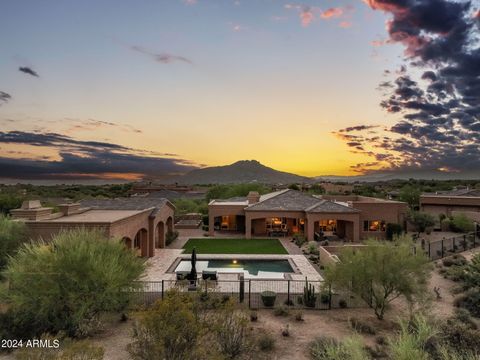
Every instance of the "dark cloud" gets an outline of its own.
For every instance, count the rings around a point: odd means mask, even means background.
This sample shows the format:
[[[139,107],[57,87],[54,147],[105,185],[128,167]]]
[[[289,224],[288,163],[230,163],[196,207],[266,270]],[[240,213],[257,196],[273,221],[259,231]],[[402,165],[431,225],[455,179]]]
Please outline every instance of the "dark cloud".
[[[382,170],[431,169],[451,169],[455,171],[461,171],[480,168],[480,34],[477,16],[469,1],[461,2],[442,0],[366,0],[373,9],[384,11],[392,16],[387,23],[388,43],[400,43],[405,47],[404,64],[396,72],[386,71],[384,74],[393,78],[380,84],[379,89],[387,92],[380,105],[388,112],[400,114],[402,119],[390,128],[385,138],[372,140],[366,136],[363,140],[355,139],[364,147],[370,146],[382,150],[382,156],[375,155],[376,160],[384,160]],[[370,171],[367,166],[364,171]]]
[[[341,129],[338,131],[342,133],[346,132],[361,131],[376,128],[379,126],[377,125],[360,125],[358,126],[349,127],[342,129]]]
[[[35,77],[39,77],[38,73],[31,68],[29,67],[19,67],[19,69],[18,70],[24,73]]]
[[[142,54],[147,55],[152,58],[157,62],[165,64],[168,64],[176,62],[183,62],[192,65],[193,63],[191,60],[183,56],[176,55],[168,53],[155,53],[148,50],[142,47],[133,45],[135,46],[133,46],[129,47],[133,50]]]
[[[106,174],[115,174],[120,177],[124,176],[128,179],[130,174],[142,176],[162,176],[183,173],[199,167],[199,165],[184,159],[172,158],[173,154],[165,154],[133,149],[122,145],[96,141],[81,141],[62,134],[52,133],[39,133],[16,131],[0,132],[0,143],[11,145],[26,145],[53,148],[58,152],[59,160],[55,160],[44,158],[19,158],[0,157],[0,167],[2,171],[2,177],[22,179],[64,179],[71,178],[73,173],[76,176],[87,176],[93,178],[101,178]]]
[[[7,92],[0,91],[0,106],[5,103],[8,102],[12,98],[10,94],[6,93]]]

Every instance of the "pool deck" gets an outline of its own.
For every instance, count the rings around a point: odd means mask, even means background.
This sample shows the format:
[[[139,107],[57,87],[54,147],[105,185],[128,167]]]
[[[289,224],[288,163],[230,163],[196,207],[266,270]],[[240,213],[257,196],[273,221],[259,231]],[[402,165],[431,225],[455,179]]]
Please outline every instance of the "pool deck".
[[[304,255],[291,254],[285,255],[251,254],[200,254],[196,259],[257,259],[286,260],[290,259],[294,262],[296,269],[296,273],[289,274],[291,280],[304,280],[307,278],[312,281],[317,280],[322,280],[321,276],[310,263]],[[141,280],[146,281],[176,280],[176,276],[174,272],[168,272],[174,262],[179,258],[189,258],[188,254],[182,254],[183,249],[156,249],[154,257],[150,258],[147,262],[147,269]],[[238,274],[226,273],[218,273],[218,280],[234,280],[238,279]]]

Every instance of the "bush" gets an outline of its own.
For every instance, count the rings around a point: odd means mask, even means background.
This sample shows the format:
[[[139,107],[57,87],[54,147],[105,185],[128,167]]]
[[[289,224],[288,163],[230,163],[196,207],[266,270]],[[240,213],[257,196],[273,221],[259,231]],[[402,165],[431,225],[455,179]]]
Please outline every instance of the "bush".
[[[215,329],[216,330],[215,337],[220,349],[220,353],[228,359],[234,359],[245,353],[252,351],[252,343],[250,338],[248,335],[248,323],[247,318],[244,313],[235,311],[231,305],[228,305],[219,312],[216,320]]]
[[[265,352],[269,352],[273,350],[275,346],[275,338],[271,336],[271,335],[267,333],[263,333],[258,339],[258,346],[260,350]]]
[[[442,258],[442,262],[445,267],[456,266],[462,266],[467,264],[467,261],[465,257],[461,255],[457,254],[450,256],[443,259]]]
[[[292,236],[294,237],[293,238],[295,243],[298,247],[302,247],[307,241],[303,234],[296,234]]]
[[[393,240],[394,236],[397,235],[397,236],[402,234],[403,232],[403,228],[401,224],[391,223],[387,223],[386,226],[386,239],[389,240]]]
[[[102,232],[83,229],[60,233],[49,243],[25,244],[9,262],[6,271],[11,287],[6,293],[6,298],[15,320],[15,328],[19,330],[23,339],[47,333],[55,334],[62,330],[69,336],[81,336],[90,334],[96,330],[102,313],[126,309],[134,293],[122,289],[135,288],[135,282],[145,270],[144,261],[136,256],[133,251],[127,250],[121,242],[108,240]]]
[[[347,308],[348,306],[347,301],[344,299],[340,299],[338,303],[339,303],[339,307],[342,308]]]
[[[342,342],[337,342],[335,339],[327,337],[318,337],[309,344],[310,355],[313,360],[367,360],[369,357],[363,346],[362,340],[357,336],[352,336],[347,338]]]
[[[308,251],[310,254],[317,255],[319,254],[319,251],[316,242],[309,242],[308,245]]]
[[[455,232],[460,232],[465,233],[469,232],[474,231],[474,222],[464,214],[462,212],[461,214],[455,215],[452,217],[451,222],[451,230]]]
[[[261,298],[264,305],[264,306],[269,307],[273,307],[275,303],[276,297],[276,293],[272,291],[263,291],[261,294]]]
[[[464,293],[457,297],[454,301],[455,306],[464,308],[468,310],[472,315],[476,317],[480,317],[480,288],[476,287],[477,288],[472,288],[468,290]]]
[[[300,310],[299,310],[295,312],[295,320],[298,321],[304,321],[303,312]]]
[[[288,308],[284,306],[277,307],[279,308],[274,309],[274,315],[277,316],[288,316],[289,314],[289,310]]]
[[[449,319],[441,323],[440,328],[440,332],[444,343],[450,348],[461,353],[466,351],[480,353],[480,343],[478,340],[480,337],[480,331],[474,328],[470,325],[456,319]]]
[[[258,319],[258,315],[257,311],[251,311],[250,315],[250,319],[252,322],[256,322]]]
[[[330,300],[330,296],[331,297],[329,293],[327,292],[322,292],[320,295],[320,300],[322,304],[329,304]]]
[[[352,328],[353,329],[361,333],[365,334],[374,335],[376,334],[376,330],[368,323],[362,320],[353,317],[349,319],[349,323]]]
[[[9,256],[14,256],[22,244],[27,241],[28,237],[27,230],[25,224],[21,222],[11,220],[7,217],[0,213],[0,272],[5,268]],[[0,274],[0,280],[2,275]]]
[[[177,238],[179,234],[178,231],[174,230],[176,231],[167,231],[166,235],[165,236],[166,245],[168,246],[169,245]]]

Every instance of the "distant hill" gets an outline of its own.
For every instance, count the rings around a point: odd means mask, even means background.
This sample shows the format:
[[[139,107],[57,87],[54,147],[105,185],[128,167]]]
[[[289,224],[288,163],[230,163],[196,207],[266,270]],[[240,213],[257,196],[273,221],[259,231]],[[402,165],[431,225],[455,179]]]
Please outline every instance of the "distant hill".
[[[269,167],[263,165],[255,160],[242,160],[229,165],[223,166],[208,167],[201,169],[197,169],[175,178],[174,181],[180,184],[218,184],[241,183],[251,183],[280,184],[302,183],[311,181],[310,178],[297,175],[290,173],[278,171]]]

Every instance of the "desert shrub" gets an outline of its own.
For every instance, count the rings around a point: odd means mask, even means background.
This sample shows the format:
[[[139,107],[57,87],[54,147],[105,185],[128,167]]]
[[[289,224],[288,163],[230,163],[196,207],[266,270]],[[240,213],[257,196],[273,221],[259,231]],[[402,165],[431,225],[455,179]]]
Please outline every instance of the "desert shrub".
[[[317,255],[319,254],[319,251],[316,242],[309,242],[308,245],[308,251],[310,254]]]
[[[289,310],[288,308],[284,306],[280,306],[280,307],[275,308],[273,312],[275,316],[288,316],[289,314]]]
[[[471,325],[457,319],[452,318],[445,321],[440,324],[440,333],[445,345],[449,348],[460,353],[467,351],[468,352],[473,352],[480,353],[480,343],[478,340],[480,337],[480,331],[476,329]]]
[[[363,346],[362,340],[357,336],[352,336],[347,338],[342,342],[337,342],[335,339],[327,337],[319,337],[310,343],[309,347],[310,355],[313,360],[367,360],[369,357]]]
[[[387,223],[386,226],[386,239],[389,240],[393,240],[394,236],[397,236],[403,233],[403,228],[401,224],[391,223]]]
[[[467,290],[466,292],[458,296],[454,301],[455,306],[464,308],[468,310],[472,315],[476,317],[480,317],[480,287],[476,287]]]
[[[435,218],[431,214],[423,212],[415,211],[411,211],[408,215],[407,219],[411,225],[415,228],[415,230],[419,233],[425,232],[428,228],[430,228],[435,225]]]
[[[340,299],[338,303],[340,308],[347,308],[348,306],[347,301],[344,299]]]
[[[323,304],[328,304],[330,301],[331,296],[329,292],[326,291],[322,291],[320,294],[320,302]]]
[[[98,231],[79,229],[58,234],[50,243],[25,243],[8,263],[6,273],[11,285],[6,294],[6,299],[14,316],[15,328],[20,329],[21,336],[26,338],[48,332],[54,334],[62,330],[69,336],[80,336],[87,335],[95,331],[103,313],[122,310],[127,307],[134,293],[122,290],[136,287],[135,282],[145,269],[144,261],[136,256],[133,251],[128,251],[121,242],[108,240],[104,234]]]
[[[27,241],[28,235],[26,227],[24,223],[10,220],[9,218],[0,213],[0,270],[1,271],[5,268],[9,256],[13,256],[18,250],[23,243]],[[2,276],[0,271],[0,280],[1,280]]]
[[[178,236],[179,235],[178,231],[174,230],[176,231],[167,231],[166,235],[165,233],[165,238],[166,244],[167,246],[171,244]]]
[[[307,239],[302,235],[304,234],[294,234],[293,237],[295,243],[298,247],[302,247],[307,241]]]
[[[452,216],[451,222],[451,226],[450,227],[452,231],[465,233],[470,232],[474,230],[474,222],[464,214],[462,213],[457,215]]]
[[[388,343],[388,341],[386,337],[381,335],[377,336],[376,336],[375,340],[376,344],[380,345],[384,346],[382,345],[387,345]]]
[[[303,311],[299,310],[295,312],[295,320],[298,321],[304,321]]]
[[[457,254],[450,256],[443,259],[442,258],[442,262],[445,267],[456,266],[463,266],[467,264],[467,261],[465,257],[461,255]]]
[[[233,359],[237,358],[242,354],[250,353],[253,349],[253,343],[248,333],[248,320],[244,313],[233,309],[232,304],[228,305],[217,314],[215,325],[215,337],[220,349],[220,353],[228,359]]]
[[[275,347],[275,338],[273,337],[269,334],[264,332],[263,334],[259,336],[258,341],[258,346],[261,351],[268,352],[272,351]]]
[[[470,263],[466,265],[463,279],[465,282],[465,286],[468,288],[476,287],[480,287],[480,252],[479,254],[475,254],[472,258]]]
[[[360,333],[375,335],[376,331],[374,327],[372,326],[367,322],[354,317],[349,318],[349,323],[352,328],[353,329]]]
[[[473,329],[477,329],[477,325],[475,321],[473,320],[471,315],[469,311],[467,309],[461,308],[456,308],[454,312],[454,317],[453,319],[457,320],[467,325]]]
[[[251,311],[250,314],[250,319],[252,322],[256,322],[258,319],[258,315],[257,311]]]

